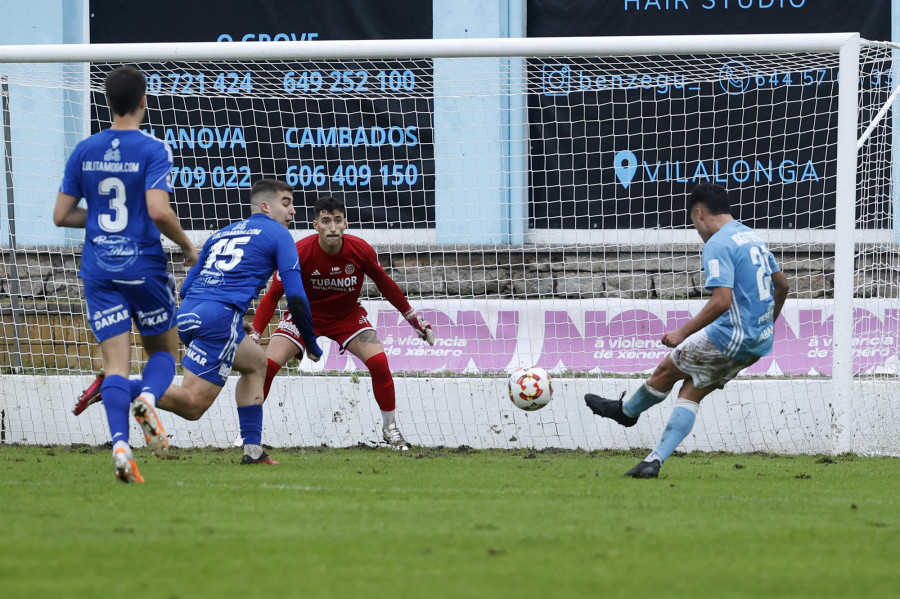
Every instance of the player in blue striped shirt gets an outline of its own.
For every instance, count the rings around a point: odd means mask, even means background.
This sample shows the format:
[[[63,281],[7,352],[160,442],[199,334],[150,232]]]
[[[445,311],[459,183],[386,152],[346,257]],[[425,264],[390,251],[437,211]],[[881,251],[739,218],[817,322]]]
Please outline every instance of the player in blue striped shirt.
[[[713,295],[699,313],[680,328],[665,334],[661,343],[676,349],[662,361],[648,380],[627,401],[605,399],[593,394],[585,395],[586,404],[595,414],[612,419],[626,427],[633,426],[641,413],[664,399],[678,381],[683,381],[673,412],[654,450],[641,462],[625,474],[637,478],[657,478],[661,465],[692,430],[701,400],[715,389],[722,388],[741,371],[772,351],[774,323],[781,311],[789,290],[788,282],[768,248],[755,232],[732,217],[727,193],[723,187],[713,184],[700,184],[688,197],[687,212],[704,242],[702,261],[706,277],[705,286]]]
[[[169,445],[166,435],[158,421],[154,405],[173,380],[178,342],[174,326],[175,313],[174,280],[167,270],[167,258],[161,244],[160,231],[181,247],[186,267],[197,262],[197,252],[182,229],[170,204],[172,152],[163,142],[139,130],[146,111],[146,79],[135,67],[125,66],[114,69],[105,80],[106,98],[112,114],[113,126],[79,143],[68,160],[54,210],[54,224],[63,227],[86,228],[79,276],[84,280],[89,322],[99,345],[105,374],[92,387],[99,387],[112,436],[115,473],[121,482],[144,482],[129,446],[129,409],[143,428],[148,447],[160,458]],[[129,381],[132,320],[137,325],[148,360],[139,379]],[[81,198],[86,199],[86,208],[78,205]]]

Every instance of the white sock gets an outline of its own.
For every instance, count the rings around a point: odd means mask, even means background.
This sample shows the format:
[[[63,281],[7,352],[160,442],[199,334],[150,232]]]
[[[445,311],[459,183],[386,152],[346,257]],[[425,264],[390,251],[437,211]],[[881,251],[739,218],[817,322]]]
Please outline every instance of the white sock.
[[[258,459],[262,455],[263,449],[261,445],[255,445],[247,444],[243,446],[244,451],[244,455],[248,455],[253,459]]]
[[[156,395],[148,391],[144,391],[139,395],[147,401],[147,403],[155,408],[156,406]]]
[[[381,412],[383,420],[383,428],[388,428],[391,424],[395,424],[396,420],[395,418],[396,410],[388,411],[382,411]]]

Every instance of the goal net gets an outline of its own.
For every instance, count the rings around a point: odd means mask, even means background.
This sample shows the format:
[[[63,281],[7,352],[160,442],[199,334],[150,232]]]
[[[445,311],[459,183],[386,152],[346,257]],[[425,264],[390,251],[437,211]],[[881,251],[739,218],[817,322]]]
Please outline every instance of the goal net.
[[[627,431],[592,416],[581,399],[586,391],[614,398],[634,391],[668,352],[659,338],[698,312],[707,298],[701,266],[702,242],[685,214],[685,196],[698,182],[720,183],[730,191],[734,216],[761,232],[788,277],[792,291],[773,332],[775,350],[705,401],[684,449],[900,455],[898,226],[894,198],[895,47],[844,35],[395,41],[0,47],[2,190],[2,342],[0,346],[0,443],[105,443],[109,437],[101,405],[73,417],[73,402],[101,367],[77,275],[83,231],[54,227],[51,214],[66,158],[79,141],[111,123],[103,97],[103,77],[119,63],[137,63],[148,78],[148,113],[142,129],[166,141],[175,156],[173,206],[198,247],[212,232],[247,215],[248,187],[258,178],[281,178],[296,187],[295,239],[311,235],[312,204],[326,193],[345,200],[350,233],[371,242],[385,268],[436,331],[436,346],[425,346],[369,281],[362,296],[394,371],[400,427],[413,443],[427,446],[608,448],[653,447],[678,391]],[[277,377],[265,409],[264,443],[278,446],[374,444],[380,437],[380,416],[365,365],[323,338],[323,360],[292,362]],[[228,446],[238,434],[233,377],[209,412],[197,423],[162,414],[174,446]],[[507,397],[507,374],[524,364],[546,367],[554,377],[555,400],[538,412],[520,412]],[[176,247],[167,244],[178,283],[186,274]],[[135,350],[132,365],[136,377],[143,359]]]

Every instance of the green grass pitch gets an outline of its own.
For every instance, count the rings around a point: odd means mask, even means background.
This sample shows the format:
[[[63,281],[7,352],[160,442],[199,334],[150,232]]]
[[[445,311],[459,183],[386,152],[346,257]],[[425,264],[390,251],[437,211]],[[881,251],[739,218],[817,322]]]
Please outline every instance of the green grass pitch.
[[[658,480],[635,480],[622,476],[644,453],[616,452],[415,449],[405,453],[369,448],[272,450],[281,467],[238,466],[239,450],[174,450],[165,461],[140,450],[136,453],[146,485],[115,484],[109,448],[35,447],[0,445],[0,595],[11,598],[48,597],[256,598],[579,597],[694,597],[895,597],[900,584],[900,460],[887,458],[748,455],[693,453],[670,458]]]

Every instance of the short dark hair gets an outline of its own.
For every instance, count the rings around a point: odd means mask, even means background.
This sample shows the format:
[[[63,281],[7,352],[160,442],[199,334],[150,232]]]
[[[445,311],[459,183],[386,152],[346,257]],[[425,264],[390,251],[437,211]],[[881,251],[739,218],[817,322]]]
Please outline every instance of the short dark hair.
[[[295,188],[283,181],[275,179],[261,179],[253,182],[251,189],[251,197],[261,193],[271,193],[286,192],[293,193]]]
[[[695,187],[689,196],[687,202],[687,211],[690,216],[694,206],[699,203],[704,204],[710,214],[715,215],[730,213],[730,204],[726,189],[720,185],[709,183],[701,183]]]
[[[317,220],[320,213],[324,211],[329,213],[338,212],[345,215],[346,213],[344,203],[339,199],[332,196],[323,196],[318,199],[314,205],[313,210],[314,220]]]
[[[258,206],[264,199],[260,196],[266,196],[286,192],[293,194],[295,188],[283,181],[274,179],[261,179],[256,181],[252,185],[250,195],[250,200],[251,206]]]
[[[135,67],[127,65],[118,67],[109,73],[105,80],[105,92],[108,103],[112,111],[116,115],[122,116],[132,113],[138,108],[141,99],[146,93],[146,80],[143,74]]]

